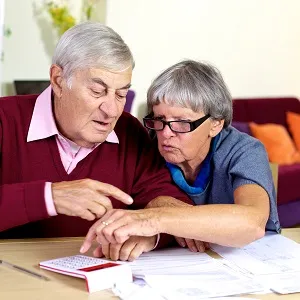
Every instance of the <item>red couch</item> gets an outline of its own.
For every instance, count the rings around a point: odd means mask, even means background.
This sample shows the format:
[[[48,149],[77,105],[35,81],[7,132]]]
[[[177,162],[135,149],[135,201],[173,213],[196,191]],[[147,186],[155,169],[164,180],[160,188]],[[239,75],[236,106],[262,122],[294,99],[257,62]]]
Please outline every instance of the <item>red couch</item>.
[[[259,124],[270,123],[274,123],[283,125],[288,129],[286,121],[286,112],[289,111],[297,113],[300,113],[300,102],[297,98],[288,97],[284,98],[264,98],[234,99],[233,104],[233,121],[232,125],[241,131],[243,131],[251,135],[251,132],[248,123],[252,121]],[[300,224],[300,164],[295,164],[293,165],[285,165],[279,166],[278,177],[278,191],[277,200],[279,217],[282,227],[288,227]]]

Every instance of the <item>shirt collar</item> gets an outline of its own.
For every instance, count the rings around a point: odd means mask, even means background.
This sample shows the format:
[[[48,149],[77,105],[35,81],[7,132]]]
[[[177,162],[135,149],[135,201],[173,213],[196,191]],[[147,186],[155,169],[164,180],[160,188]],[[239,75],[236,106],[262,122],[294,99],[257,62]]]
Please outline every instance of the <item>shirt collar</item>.
[[[27,138],[27,142],[29,142],[47,138],[54,135],[61,135],[58,130],[54,119],[52,107],[52,90],[51,86],[47,87],[37,98],[34,108],[28,132]],[[119,143],[119,140],[114,130],[107,136],[106,141],[112,143]]]

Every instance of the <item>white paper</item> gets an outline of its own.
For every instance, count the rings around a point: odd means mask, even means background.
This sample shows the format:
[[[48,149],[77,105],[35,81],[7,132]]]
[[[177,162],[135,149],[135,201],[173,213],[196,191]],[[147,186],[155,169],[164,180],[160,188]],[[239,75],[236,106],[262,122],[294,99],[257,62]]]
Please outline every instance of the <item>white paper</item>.
[[[300,271],[300,245],[293,241],[278,234],[270,233],[266,233],[265,237],[241,248],[235,248],[220,246],[215,244],[211,245],[212,250],[219,254],[224,258],[234,263],[242,269],[256,275],[275,274],[279,274],[283,272],[295,272]]]
[[[143,253],[138,259],[130,264],[131,269],[134,276],[138,277],[142,277],[147,274],[163,275],[164,274],[197,274],[202,265],[213,262],[215,260],[206,253],[191,252],[190,250],[183,248],[176,248],[172,249],[169,249],[153,251],[147,253]]]
[[[287,273],[270,275],[266,275],[260,276],[256,279],[267,288],[268,288],[272,291],[277,293],[284,294],[295,293],[300,292],[300,272],[289,272]]]
[[[124,284],[116,284],[114,288],[112,288],[112,292],[123,300],[142,300],[140,299],[147,300],[166,300],[153,289],[146,284],[141,285],[135,282],[136,283]]]
[[[256,292],[263,290],[262,286],[253,280],[243,277],[236,273],[225,269],[221,267],[210,270],[205,270],[202,274],[196,275],[146,275],[145,280],[149,286],[158,292],[164,297],[169,300],[189,300],[225,296],[245,294]]]
[[[207,299],[214,297],[227,300],[232,299],[238,300],[247,298],[236,297],[219,298],[221,296],[241,294],[254,292],[262,290],[264,287],[247,277],[235,272],[223,264],[223,260],[219,260],[208,263],[202,264],[203,270],[196,275],[147,275],[142,279],[135,279],[134,283],[130,284],[118,284],[113,290],[114,294],[124,300],[160,300],[164,299],[175,300],[184,300]]]

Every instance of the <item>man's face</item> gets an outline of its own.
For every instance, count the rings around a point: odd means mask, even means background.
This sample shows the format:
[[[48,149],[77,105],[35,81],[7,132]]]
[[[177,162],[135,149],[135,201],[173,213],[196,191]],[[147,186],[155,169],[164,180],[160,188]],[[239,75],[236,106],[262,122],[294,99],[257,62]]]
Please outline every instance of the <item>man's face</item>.
[[[67,85],[66,79],[61,81],[61,85],[60,96],[55,91],[54,106],[54,111],[59,130],[65,136],[80,146],[91,147],[96,143],[100,143],[104,142],[109,134],[114,128],[118,119],[123,111],[126,100],[126,95],[130,86],[132,71],[132,67],[120,72],[112,72],[101,69],[91,69],[78,71],[73,74],[72,79],[71,90]]]

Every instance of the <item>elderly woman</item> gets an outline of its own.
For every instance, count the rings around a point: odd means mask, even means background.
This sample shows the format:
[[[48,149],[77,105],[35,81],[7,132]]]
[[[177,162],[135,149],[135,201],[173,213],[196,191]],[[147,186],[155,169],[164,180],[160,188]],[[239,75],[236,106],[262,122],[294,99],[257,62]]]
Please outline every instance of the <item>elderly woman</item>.
[[[165,233],[178,237],[177,241],[183,246],[187,246],[194,251],[203,251],[207,242],[236,247],[245,245],[264,236],[265,230],[280,232],[280,226],[277,212],[274,186],[266,152],[262,144],[257,140],[237,130],[230,125],[232,118],[232,98],[218,70],[208,64],[188,60],[173,65],[158,76],[149,88],[147,99],[150,114],[144,118],[144,126],[156,134],[159,151],[163,157],[175,183],[188,194],[196,206],[190,206],[179,201],[172,201],[164,203],[152,203],[149,209],[135,211],[111,210],[92,227],[86,239],[87,245],[97,234],[97,240],[102,244],[121,244],[132,235],[149,236],[161,233]]]

